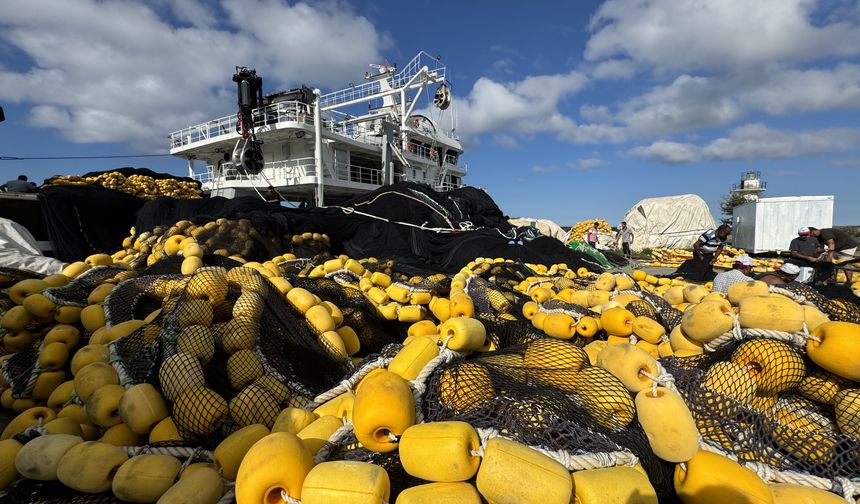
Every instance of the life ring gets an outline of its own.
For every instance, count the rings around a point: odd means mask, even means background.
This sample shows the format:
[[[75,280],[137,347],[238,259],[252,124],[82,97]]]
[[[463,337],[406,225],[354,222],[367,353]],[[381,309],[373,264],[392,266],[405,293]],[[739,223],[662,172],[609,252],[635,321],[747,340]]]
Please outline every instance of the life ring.
[[[429,156],[431,160],[437,160],[438,158],[437,150],[433,148],[430,148],[429,151]]]
[[[409,143],[408,146],[408,151],[411,153],[415,153],[415,145],[411,143]]]

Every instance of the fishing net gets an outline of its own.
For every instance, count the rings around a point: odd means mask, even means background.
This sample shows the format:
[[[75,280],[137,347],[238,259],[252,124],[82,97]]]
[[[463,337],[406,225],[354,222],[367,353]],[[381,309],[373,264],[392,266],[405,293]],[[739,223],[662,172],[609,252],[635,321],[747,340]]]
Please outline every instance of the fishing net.
[[[426,417],[430,421],[463,420],[478,428],[489,428],[504,432],[505,436],[529,446],[539,446],[551,450],[568,450],[575,454],[608,454],[631,453],[638,457],[659,495],[666,498],[672,495],[671,476],[673,467],[660,461],[651,451],[644,433],[634,419],[635,408],[626,389],[605,376],[595,379],[582,377],[579,372],[583,362],[572,359],[571,344],[554,340],[539,340],[532,343],[485,354],[477,358],[450,364],[435,371],[429,382],[423,403]],[[577,387],[580,379],[589,382]]]
[[[4,323],[31,338],[2,357],[3,406],[46,403],[33,392],[51,369],[40,364],[49,334],[63,314],[80,333],[61,369],[63,381],[72,379],[72,355],[85,345],[103,351],[96,363],[114,369],[118,385],[128,388],[147,382],[162,394],[176,432],[172,447],[198,449],[197,461],[238,429],[258,422],[270,429],[286,407],[323,411],[338,397],[354,399],[360,382],[419,342],[437,352],[405,379],[414,399],[416,423],[462,420],[475,428],[483,448],[494,436],[514,440],[563,465],[569,471],[641,464],[661,501],[674,501],[673,465],[658,458],[640,422],[633,393],[599,356],[603,350],[617,344],[654,364],[653,380],[668,390],[676,390],[689,409],[705,448],[736,458],[768,481],[798,481],[846,495],[855,490],[849,480],[860,475],[859,416],[837,412],[837,398],[859,385],[820,368],[805,355],[804,345],[811,332],[782,333],[739,325],[705,345],[673,340],[691,304],[662,295],[675,283],[643,274],[594,274],[594,262],[582,255],[506,226],[474,231],[477,222],[489,225],[501,218],[499,210],[481,199],[469,204],[467,194],[447,198],[406,185],[347,202],[339,208],[298,212],[249,201],[152,201],[114,259],[123,266],[95,266],[65,285],[41,292],[56,305],[52,317],[29,318],[23,329],[12,317]],[[393,501],[405,489],[425,482],[405,470],[397,450],[381,453],[360,445],[347,410],[315,456],[315,462],[345,460],[372,462],[387,470]],[[860,308],[850,298],[825,295],[807,286],[789,284],[770,291],[814,308],[831,320],[858,323]],[[10,502],[60,502],[57,485],[23,480],[0,496]],[[111,495],[83,496],[64,488],[65,502],[115,502]],[[480,327],[464,349],[451,326]],[[87,403],[72,392],[60,405],[83,407]],[[489,246],[492,257],[473,259],[482,246]],[[21,309],[6,295],[1,310]],[[458,231],[438,233],[420,227],[426,224]],[[414,214],[397,213],[397,204],[415,210]],[[14,281],[25,276],[0,271]],[[183,451],[177,458],[185,462],[192,456]],[[401,219],[407,225],[379,220]]]
[[[824,478],[819,484],[841,495],[854,489],[845,482],[860,473],[860,439],[840,432],[834,410],[835,397],[838,390],[851,387],[851,383],[825,371],[804,357],[802,350],[782,341],[760,339],[728,344],[711,353],[690,359],[664,359],[663,364],[675,378],[675,382],[695,419],[704,442],[717,451],[731,455],[763,475],[773,471]],[[766,362],[748,364],[752,354]]]

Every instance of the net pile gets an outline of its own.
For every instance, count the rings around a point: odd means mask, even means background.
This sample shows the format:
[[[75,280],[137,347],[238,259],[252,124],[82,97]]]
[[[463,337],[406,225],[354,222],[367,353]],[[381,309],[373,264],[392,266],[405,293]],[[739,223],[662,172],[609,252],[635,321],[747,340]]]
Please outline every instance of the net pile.
[[[196,199],[203,198],[199,183],[188,178],[183,179],[165,174],[159,174],[146,169],[137,169],[127,168],[102,172],[92,172],[80,176],[74,175],[68,176],[58,175],[45,180],[44,186],[97,186],[118,191],[137,197],[145,199],[153,199],[159,197],[169,197],[179,199]]]
[[[2,434],[27,446],[39,436],[58,434],[59,424],[96,444],[122,445],[125,454],[162,453],[184,464],[210,461],[239,439],[276,439],[285,444],[263,456],[261,443],[245,443],[235,464],[218,463],[226,502],[249,487],[238,462],[263,457],[253,473],[263,477],[265,464],[287,464],[293,446],[271,432],[288,433],[315,464],[308,478],[329,463],[368,463],[385,471],[388,503],[429,481],[449,481],[409,462],[411,428],[458,425],[472,443],[464,455],[476,470],[456,481],[496,502],[492,489],[505,484],[480,471],[508,450],[518,450],[538,468],[564,477],[552,484],[523,485],[521,502],[539,502],[543,495],[583,492],[589,485],[570,481],[596,470],[621,470],[620,490],[636,479],[640,498],[670,502],[685,490],[673,478],[706,452],[716,452],[736,470],[751,470],[764,492],[767,482],[791,482],[853,498],[860,469],[860,376],[824,351],[832,341],[843,341],[840,354],[859,355],[860,305],[793,284],[770,288],[761,283],[740,284],[725,297],[679,279],[658,279],[641,272],[596,274],[580,261],[535,263],[502,258],[478,258],[447,274],[430,266],[381,257],[357,258],[333,253],[342,242],[300,229],[277,228],[270,220],[218,220],[200,216],[127,238],[139,257],[95,255],[57,275],[33,279],[5,270],[3,307],[2,406],[18,415]],[[28,476],[5,489],[4,502],[58,502],[58,483],[38,483]],[[69,502],[114,502],[123,489],[93,491],[58,473]],[[242,232],[253,238],[255,255],[218,253]],[[677,398],[669,414],[654,415],[647,401]],[[225,222],[233,222],[222,241],[206,243]],[[670,444],[657,428],[666,423],[678,428]],[[431,445],[422,460],[445,460]],[[529,469],[511,463],[510,481]],[[432,213],[454,214],[441,204]],[[347,479],[329,476],[330,486]],[[293,487],[284,494],[299,500]]]

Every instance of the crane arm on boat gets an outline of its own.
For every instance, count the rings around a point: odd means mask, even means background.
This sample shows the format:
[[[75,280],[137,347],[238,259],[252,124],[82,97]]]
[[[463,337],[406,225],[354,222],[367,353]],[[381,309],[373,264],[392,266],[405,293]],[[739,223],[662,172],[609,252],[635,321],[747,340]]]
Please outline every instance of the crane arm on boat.
[[[237,170],[245,174],[259,174],[263,168],[262,142],[255,138],[253,113],[255,109],[263,105],[262,85],[262,78],[257,75],[255,70],[244,67],[237,67],[232,80],[237,83],[238,108],[236,131],[241,137],[235,145],[232,156],[232,161]]]

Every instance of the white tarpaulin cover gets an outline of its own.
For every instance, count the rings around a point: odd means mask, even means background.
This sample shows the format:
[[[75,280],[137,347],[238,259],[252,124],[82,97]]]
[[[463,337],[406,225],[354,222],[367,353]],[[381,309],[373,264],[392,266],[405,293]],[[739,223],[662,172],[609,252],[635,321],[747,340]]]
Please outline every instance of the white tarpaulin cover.
[[[703,199],[695,194],[642,199],[625,214],[624,220],[634,233],[633,251],[639,251],[646,248],[692,248],[695,241],[704,231],[715,228],[716,224],[708,206]]]
[[[517,218],[509,219],[510,224],[516,227],[527,226],[534,226],[542,235],[549,236],[561,240],[563,240],[567,234],[559,225],[552,221],[547,219]]]
[[[4,218],[0,218],[0,266],[11,268],[28,270],[48,275],[62,272],[64,263],[56,259],[43,256],[40,251],[33,236],[26,228],[11,220]]]

